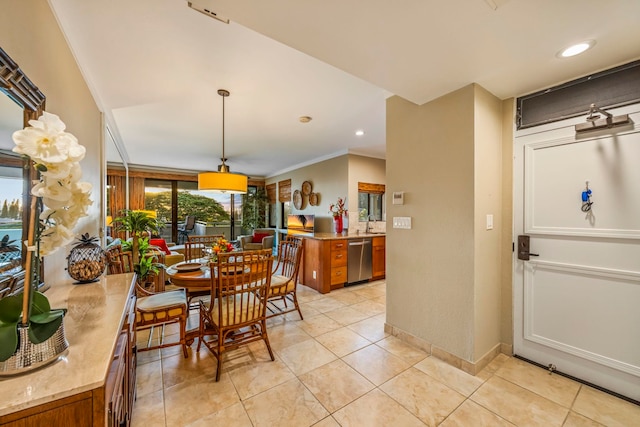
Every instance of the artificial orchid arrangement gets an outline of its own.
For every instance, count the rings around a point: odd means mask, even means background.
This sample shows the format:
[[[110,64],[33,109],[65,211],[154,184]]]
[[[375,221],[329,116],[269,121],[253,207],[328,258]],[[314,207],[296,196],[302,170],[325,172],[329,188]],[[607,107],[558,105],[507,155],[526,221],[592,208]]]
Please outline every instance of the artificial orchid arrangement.
[[[14,132],[13,139],[16,145],[13,151],[30,157],[40,174],[40,180],[31,190],[32,195],[43,204],[39,217],[40,226],[36,233],[37,253],[40,257],[49,255],[72,242],[75,238],[73,230],[79,219],[88,215],[87,211],[92,202],[89,197],[93,186],[89,183],[80,181],[82,174],[79,162],[85,157],[86,148],[79,144],[75,136],[65,131],[66,126],[57,115],[45,112],[39,119],[29,121],[30,127]]]
[[[345,207],[345,201],[343,198],[339,197],[336,204],[330,204],[329,211],[334,217],[341,216],[346,216],[348,211]]]
[[[36,291],[39,283],[40,262],[42,257],[51,254],[72,242],[74,238],[73,230],[79,219],[88,215],[88,208],[91,204],[90,195],[92,187],[90,183],[80,181],[82,173],[79,163],[85,156],[86,150],[72,134],[65,132],[66,125],[56,115],[45,112],[36,120],[31,120],[27,128],[14,132],[13,137],[15,145],[12,151],[30,157],[41,177],[32,189],[31,213],[29,239],[25,244],[28,254],[26,264],[26,274],[23,293],[0,299],[0,361],[5,361],[15,353],[18,347],[18,324],[28,328],[29,340],[35,344],[42,343],[51,337],[60,327],[65,310],[51,308],[45,295]]]

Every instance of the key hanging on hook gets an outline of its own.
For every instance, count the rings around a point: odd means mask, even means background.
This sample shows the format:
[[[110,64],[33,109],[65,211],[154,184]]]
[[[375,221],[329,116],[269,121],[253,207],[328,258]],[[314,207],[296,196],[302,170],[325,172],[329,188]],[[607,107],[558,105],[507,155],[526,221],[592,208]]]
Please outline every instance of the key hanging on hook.
[[[589,181],[586,181],[586,187],[585,191],[582,192],[582,203],[581,210],[584,212],[588,212],[591,210],[591,206],[593,203],[591,200],[592,191],[589,187]]]

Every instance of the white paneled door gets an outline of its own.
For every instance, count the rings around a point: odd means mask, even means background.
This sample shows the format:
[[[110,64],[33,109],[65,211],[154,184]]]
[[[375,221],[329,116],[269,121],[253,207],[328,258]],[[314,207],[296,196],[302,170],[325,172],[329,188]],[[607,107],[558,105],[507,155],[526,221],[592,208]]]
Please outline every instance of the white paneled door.
[[[529,261],[518,259],[518,252],[527,252],[516,245],[514,256],[514,353],[518,355],[634,399],[640,401],[640,104],[611,111],[615,114],[629,113],[634,124],[576,135],[574,124],[584,122],[584,117],[517,132],[514,151],[514,235],[529,236]],[[592,193],[583,195],[588,188]]]

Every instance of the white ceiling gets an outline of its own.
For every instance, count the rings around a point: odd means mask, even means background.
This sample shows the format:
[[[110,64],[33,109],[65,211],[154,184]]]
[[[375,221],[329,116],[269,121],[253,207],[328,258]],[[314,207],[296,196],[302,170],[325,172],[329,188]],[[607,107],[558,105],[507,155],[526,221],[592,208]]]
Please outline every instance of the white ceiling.
[[[536,91],[577,77],[640,58],[640,0],[404,0],[398,3],[387,0],[268,0],[193,0],[195,6],[204,7],[232,20],[228,25],[189,8],[186,0],[49,0],[81,69],[117,143],[126,150],[128,163],[202,171],[216,169],[221,155],[222,100],[216,89],[225,88],[232,93],[225,101],[225,153],[232,170],[256,177],[270,176],[301,165],[348,152],[385,158],[385,99],[393,93],[420,104],[475,82],[502,99]],[[589,39],[596,40],[595,48],[576,58],[558,59],[554,54],[571,43]],[[314,118],[304,125],[297,119],[304,114]],[[354,136],[357,128],[366,131],[363,137]]]

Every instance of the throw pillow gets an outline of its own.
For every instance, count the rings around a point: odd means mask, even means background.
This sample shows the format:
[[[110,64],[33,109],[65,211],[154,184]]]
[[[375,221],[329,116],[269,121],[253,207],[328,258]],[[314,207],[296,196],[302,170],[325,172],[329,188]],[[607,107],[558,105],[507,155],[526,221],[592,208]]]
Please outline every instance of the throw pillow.
[[[149,242],[150,245],[155,246],[159,248],[166,254],[170,256],[171,252],[166,243],[165,239],[150,239]]]
[[[262,243],[263,238],[264,238],[271,235],[268,233],[257,233],[255,234],[254,234],[252,239],[252,243]]]

